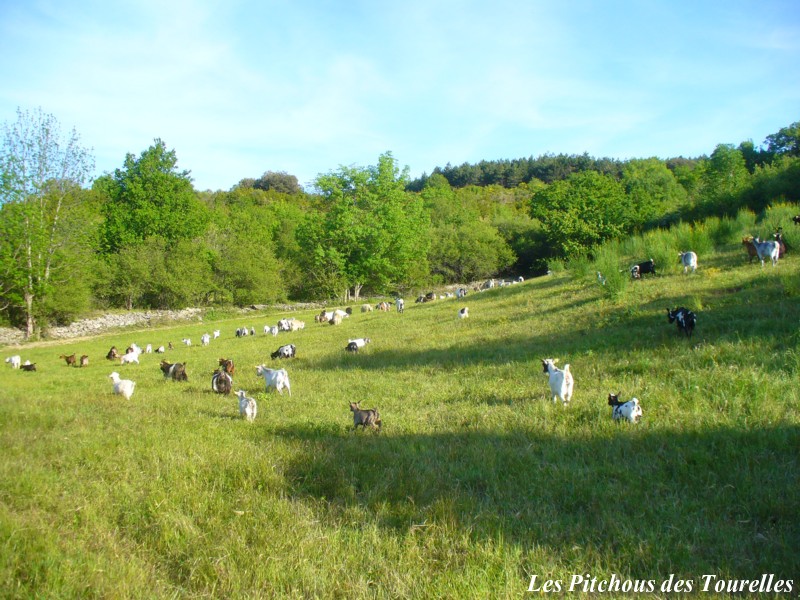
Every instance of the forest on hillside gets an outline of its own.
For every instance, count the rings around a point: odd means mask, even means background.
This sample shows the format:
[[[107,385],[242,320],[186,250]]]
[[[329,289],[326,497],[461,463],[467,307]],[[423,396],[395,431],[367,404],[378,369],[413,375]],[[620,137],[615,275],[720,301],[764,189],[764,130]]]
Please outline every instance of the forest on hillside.
[[[800,201],[800,121],[767,136],[763,143],[718,144],[708,157],[616,160],[585,155],[554,155],[441,167],[413,181],[389,151],[378,157],[375,166],[343,167],[319,175],[307,191],[289,173],[268,171],[256,178],[244,178],[229,191],[195,191],[189,171],[177,169],[177,154],[160,138],[137,155],[129,153],[120,167],[93,180],[94,161],[75,130],[62,135],[57,118],[41,111],[17,111],[17,122],[4,124],[0,161],[0,323],[24,328],[29,337],[95,310],[200,306],[231,306],[407,293],[420,287],[464,282],[495,276],[534,276],[547,270],[548,261],[588,255],[603,242],[646,230],[736,213],[742,207],[758,212],[773,204]]]

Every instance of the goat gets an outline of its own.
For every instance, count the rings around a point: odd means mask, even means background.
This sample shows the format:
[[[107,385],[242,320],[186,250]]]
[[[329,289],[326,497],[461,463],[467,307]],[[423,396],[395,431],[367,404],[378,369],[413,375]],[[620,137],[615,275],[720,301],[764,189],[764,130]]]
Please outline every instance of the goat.
[[[139,364],[139,353],[132,349],[130,351],[120,357],[120,363],[121,365],[134,363]]]
[[[240,415],[245,418],[250,422],[253,422],[257,414],[257,404],[255,400],[246,396],[246,392],[242,390],[238,390],[236,393],[239,399],[239,405]]]
[[[170,378],[176,381],[188,381],[188,376],[186,372],[186,363],[170,363],[164,360],[160,364],[160,369],[162,370],[165,379]]]
[[[783,239],[783,235],[782,228],[778,228],[773,235],[774,240],[778,243],[779,247],[779,258],[783,258],[786,251],[786,247],[785,243]]]
[[[777,265],[780,251],[780,244],[776,241],[761,241],[758,237],[754,237],[753,242],[756,249],[762,268],[764,265],[764,259],[768,257],[771,261],[773,267]]]
[[[114,346],[112,346],[106,356],[107,360],[113,360],[119,358],[118,349]]]
[[[468,311],[468,307],[464,307],[458,311],[458,318],[463,319],[467,318],[469,315]]]
[[[220,358],[218,362],[219,366],[221,366],[225,372],[227,372],[229,375],[233,375],[235,372],[235,367],[234,362],[235,361],[223,358]]]
[[[190,347],[192,344],[191,339],[189,338],[185,338],[181,341],[188,347]]]
[[[271,357],[273,360],[277,358],[294,358],[296,354],[296,349],[295,345],[291,344],[280,346],[275,352],[271,353]]]
[[[373,429],[382,429],[382,421],[379,412],[377,408],[369,409],[365,410],[360,408],[359,403],[349,402],[350,409],[353,413],[354,425],[355,430],[360,424],[364,430],[368,425]]]
[[[356,353],[358,352],[359,348],[359,346],[354,342],[348,342],[347,346],[345,347],[345,351]]]
[[[74,366],[76,362],[76,354],[68,355],[70,356],[64,355],[63,354],[59,356],[59,358],[64,359],[68,367],[69,366]]]
[[[290,324],[290,331],[294,331],[301,330],[305,328],[305,321],[293,320]]]
[[[456,290],[456,298],[459,299],[465,297],[467,294],[467,289],[462,287]]]
[[[559,359],[551,359],[542,359],[543,372],[549,375],[549,379],[550,393],[554,403],[560,398],[564,406],[567,406],[571,399],[573,393],[574,381],[569,364],[565,365],[563,370],[556,367],[555,363]]]
[[[425,296],[421,295],[416,298],[415,303],[423,303],[427,300],[425,300]]]
[[[21,356],[17,355],[13,355],[5,359],[5,363],[9,363],[12,369],[19,369],[21,365]]]
[[[653,258],[652,258],[647,261],[645,261],[633,266],[630,268],[631,278],[635,279],[639,279],[645,274],[650,273],[656,276],[656,271]]]
[[[697,256],[695,252],[691,251],[685,252],[679,252],[679,259],[682,265],[684,270],[685,275],[690,268],[695,273],[697,266]]]
[[[157,353],[161,353],[161,354],[165,353],[165,347],[162,345],[158,347],[155,352]]]
[[[290,383],[287,371],[284,369],[279,369],[277,370],[266,368],[265,365],[256,366],[256,371],[257,375],[264,377],[267,392],[271,388],[275,388],[281,395],[283,388],[286,388],[290,397],[291,395]]]
[[[219,330],[214,330],[213,333],[213,339],[216,339],[220,337],[221,333],[221,331]]]
[[[792,219],[795,225],[800,225],[800,215],[797,215],[792,218]]]
[[[85,367],[89,365],[89,359],[88,355],[82,355],[80,358],[79,366],[81,367]]]
[[[328,321],[330,325],[339,325],[341,324],[343,319],[341,315],[337,314],[334,314],[332,318]]]
[[[346,347],[345,348],[346,351],[356,353],[363,347],[371,341],[370,338],[358,338],[356,339],[349,339]]]
[[[362,313],[370,312],[374,311],[372,305],[368,304],[363,304],[360,309]]]
[[[398,313],[403,313],[404,311],[404,299],[399,297],[395,299],[395,301],[396,309]]]
[[[691,311],[683,307],[679,307],[672,311],[668,308],[666,309],[668,317],[670,323],[676,322],[678,331],[686,334],[687,338],[691,338],[694,329],[696,325],[696,315]]]
[[[210,344],[211,338],[209,334],[206,333],[201,336],[201,345],[203,346],[207,346]]]
[[[128,380],[122,380],[117,372],[113,372],[108,376],[112,381],[113,389],[113,393],[124,396],[126,399],[130,399],[134,392],[135,382]]]
[[[31,363],[28,361],[26,361],[26,364],[21,365],[19,368],[24,371],[33,372],[31,371],[36,371],[36,365],[35,363]]]
[[[612,407],[612,419],[615,421],[626,420],[632,423],[638,423],[643,414],[641,407],[637,398],[633,397],[630,401],[622,402],[619,399],[620,391],[616,394],[609,393],[608,398],[608,405]]]
[[[152,353],[153,351],[152,344],[147,344],[145,349],[145,353]]]
[[[387,312],[390,310],[390,304],[387,302],[383,301],[379,303],[378,303],[375,308],[380,311]]]
[[[286,332],[291,331],[291,320],[289,319],[284,318],[279,321],[277,325],[279,330],[281,331],[285,331]]]
[[[752,236],[747,236],[742,238],[742,246],[746,249],[749,258],[749,262],[752,263],[753,259],[758,257],[758,253],[754,243]]]
[[[230,375],[222,369],[216,369],[212,375],[212,379],[211,386],[213,391],[222,394],[230,394],[233,386],[233,382]]]

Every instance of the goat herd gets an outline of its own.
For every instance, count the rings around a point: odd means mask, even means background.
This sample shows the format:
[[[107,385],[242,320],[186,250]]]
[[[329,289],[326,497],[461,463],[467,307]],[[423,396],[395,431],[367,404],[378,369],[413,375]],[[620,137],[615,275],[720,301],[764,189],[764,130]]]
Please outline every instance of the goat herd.
[[[558,359],[542,359],[543,372],[549,377],[550,394],[553,401],[561,400],[564,406],[568,405],[572,397],[574,382],[569,363],[562,369],[555,366]],[[773,234],[774,240],[763,241],[756,237],[748,236],[741,240],[751,259],[758,257],[763,267],[765,259],[769,259],[774,267],[786,251],[781,227]],[[608,396],[608,405],[612,407],[612,419],[637,423],[644,413],[637,397],[622,403],[619,392]],[[113,345],[105,357],[109,360],[120,360],[120,365],[139,364],[140,354],[161,353],[175,349],[170,341],[167,347],[147,345],[144,350],[134,343],[121,355]],[[211,377],[211,390],[228,396],[233,390],[234,360],[221,358]],[[291,397],[291,388],[287,369],[271,369],[262,364],[255,367],[257,376],[263,377],[267,392],[274,388],[280,395],[285,388]],[[666,308],[669,323],[675,322],[680,333],[691,339],[697,320],[696,315],[684,306],[673,310]],[[382,422],[378,409],[361,409],[359,403],[350,402],[350,409],[353,414],[354,427],[381,429]],[[283,318],[274,326],[266,325],[263,330],[266,335],[276,336],[281,332],[294,332],[305,328],[305,322],[292,318]],[[165,379],[188,382],[186,363],[171,363],[163,359],[159,365]],[[257,402],[242,390],[236,390],[240,415],[252,422],[257,414]],[[113,393],[128,399],[132,397],[136,384],[133,380],[121,379],[119,372],[110,373]],[[352,308],[323,311],[315,317],[315,322],[338,325],[352,314]],[[656,274],[655,262],[651,259],[632,266],[629,271],[632,279],[640,279],[647,274]],[[24,364],[18,354],[4,359],[12,368],[30,372],[36,371],[36,364],[26,360]],[[296,345],[286,343],[270,354],[272,359],[290,359],[296,357]],[[679,260],[686,273],[697,269],[697,256],[695,252],[679,252]],[[89,355],[62,355],[58,356],[70,367],[88,367]],[[344,351],[356,353],[370,342],[369,338],[349,339]],[[202,346],[207,346],[222,334],[218,329],[211,334],[205,333],[200,337]],[[235,330],[236,338],[256,335],[255,328],[242,327]],[[433,292],[417,298],[416,303],[430,302],[438,298]],[[504,285],[491,280],[475,290],[481,291]],[[398,313],[404,313],[404,300],[396,297],[394,304]],[[390,303],[382,302],[375,307],[380,311],[391,311]],[[468,307],[458,309],[458,319],[469,317]],[[459,288],[455,296],[460,299],[467,295],[466,288]],[[365,303],[360,312],[372,312],[373,306]],[[605,285],[605,277],[597,271],[598,283]],[[181,342],[188,347],[192,345],[191,339],[185,337]],[[800,214],[793,221],[800,225]],[[510,283],[522,283],[520,278]],[[444,299],[454,294],[439,296]]]

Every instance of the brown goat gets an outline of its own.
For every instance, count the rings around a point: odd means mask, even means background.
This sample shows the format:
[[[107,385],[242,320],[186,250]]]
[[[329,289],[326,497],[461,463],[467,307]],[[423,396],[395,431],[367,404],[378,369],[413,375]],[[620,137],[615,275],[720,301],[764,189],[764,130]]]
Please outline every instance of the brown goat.
[[[745,248],[749,256],[749,262],[752,263],[753,259],[758,257],[757,249],[754,244],[752,235],[742,238],[742,244]]]
[[[229,375],[233,375],[235,372],[235,368],[234,361],[229,359],[220,358],[218,362],[219,366],[223,368]]]
[[[58,358],[64,359],[67,365],[70,366],[74,366],[76,362],[76,355],[74,354],[67,356],[62,354]]]
[[[108,360],[112,360],[120,358],[118,351],[115,346],[112,346],[108,353],[107,353],[106,357]]]
[[[361,425],[364,430],[368,425],[373,429],[381,429],[382,425],[382,422],[377,408],[365,410],[360,409],[359,403],[350,402],[350,409],[353,413],[354,423],[354,429],[357,429],[358,425]]]

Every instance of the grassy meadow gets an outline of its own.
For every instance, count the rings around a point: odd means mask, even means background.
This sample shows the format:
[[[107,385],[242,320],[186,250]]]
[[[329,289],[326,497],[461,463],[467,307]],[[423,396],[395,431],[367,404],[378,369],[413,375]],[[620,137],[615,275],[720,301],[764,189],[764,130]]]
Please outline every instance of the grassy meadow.
[[[791,251],[775,268],[747,262],[740,235],[757,223],[741,218],[657,233],[607,247],[591,262],[568,264],[551,275],[516,285],[420,305],[407,298],[405,314],[355,312],[339,326],[314,324],[314,310],[290,314],[306,321],[306,330],[265,337],[263,327],[291,313],[263,313],[0,350],[37,363],[37,373],[0,368],[0,595],[6,598],[254,598],[281,597],[364,598],[511,598],[525,596],[531,577],[569,581],[574,574],[663,582],[672,574],[700,586],[705,573],[728,579],[758,579],[765,573],[800,582],[800,238],[787,230]],[[189,383],[164,381],[157,354],[142,355],[140,365],[118,365],[103,358],[111,345],[163,345],[175,344],[165,359],[187,363]],[[259,402],[254,424],[240,419],[236,397],[213,394],[209,380],[220,356],[235,360],[234,389],[244,389]],[[285,342],[297,345],[297,358],[279,363],[290,373],[292,396],[267,393],[253,366],[274,363],[268,355]],[[576,391],[568,408],[550,401],[540,359],[551,356],[571,365]],[[639,425],[612,422],[606,396],[619,391],[623,400],[639,397],[645,414]],[[384,427],[380,433],[353,431],[349,401],[380,409]],[[681,305],[696,311],[699,323],[690,341],[667,322],[665,309]],[[619,269],[655,254],[660,273],[632,283]],[[112,395],[108,375],[115,370],[138,384],[130,401]],[[676,256],[692,244],[699,255],[699,271],[684,276]],[[369,337],[373,341],[356,356],[343,351],[349,337]],[[75,353],[91,357],[87,368],[69,368],[58,355]],[[217,328],[223,334],[208,347],[200,347],[200,336]],[[257,336],[235,339],[239,326],[255,327]],[[598,268],[609,276],[605,287],[596,282]],[[469,306],[469,319],[455,317],[461,306]]]

